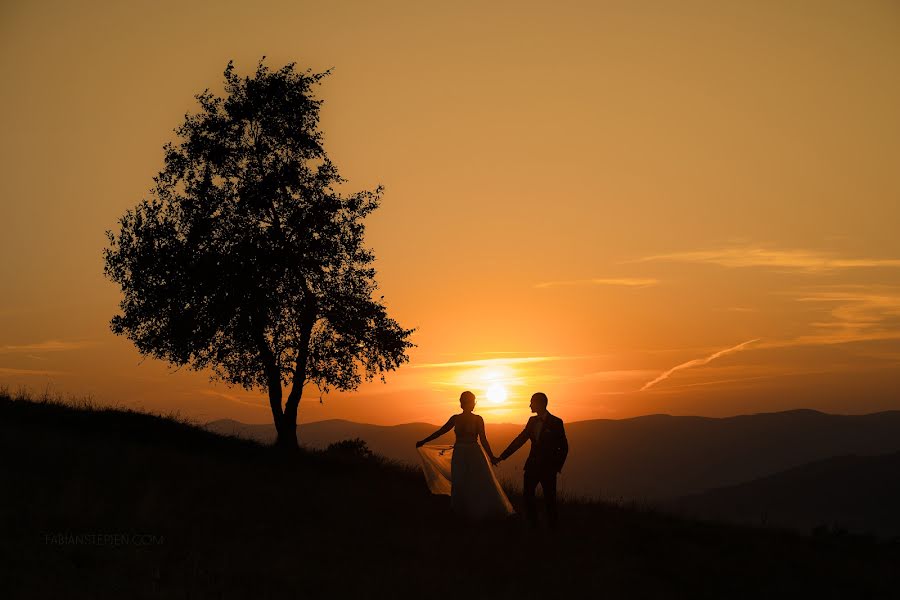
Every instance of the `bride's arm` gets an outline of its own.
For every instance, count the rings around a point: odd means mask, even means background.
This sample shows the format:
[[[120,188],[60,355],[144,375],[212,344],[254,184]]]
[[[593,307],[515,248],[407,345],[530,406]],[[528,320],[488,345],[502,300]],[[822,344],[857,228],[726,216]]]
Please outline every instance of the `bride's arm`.
[[[492,461],[495,457],[487,440],[485,430],[485,426],[483,418],[479,416],[478,426],[479,428],[478,434],[481,444],[485,451],[488,456]]]
[[[429,436],[420,441],[416,443],[416,447],[419,447],[435,439],[440,437],[451,430],[454,426],[456,415],[450,417],[447,423],[438,430]]]

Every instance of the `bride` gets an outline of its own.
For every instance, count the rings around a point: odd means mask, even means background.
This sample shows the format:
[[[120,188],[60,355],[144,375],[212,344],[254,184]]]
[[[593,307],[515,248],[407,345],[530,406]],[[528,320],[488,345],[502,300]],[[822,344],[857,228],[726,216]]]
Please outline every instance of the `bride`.
[[[490,462],[494,457],[486,437],[483,417],[473,414],[475,406],[475,395],[467,390],[459,396],[462,413],[451,416],[444,426],[416,444],[421,456],[427,483],[432,493],[450,495],[453,511],[461,515],[474,518],[505,517],[515,512],[493,471]],[[451,446],[424,445],[446,433],[452,429],[456,432],[456,443]]]

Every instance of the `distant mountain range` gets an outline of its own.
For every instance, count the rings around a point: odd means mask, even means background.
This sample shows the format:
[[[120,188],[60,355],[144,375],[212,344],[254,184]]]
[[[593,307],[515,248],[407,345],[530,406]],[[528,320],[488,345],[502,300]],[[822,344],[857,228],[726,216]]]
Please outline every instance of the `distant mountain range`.
[[[778,482],[799,476],[803,471],[788,471],[810,463],[852,455],[863,457],[900,452],[900,410],[864,415],[831,415],[807,409],[722,418],[656,415],[620,420],[594,420],[566,423],[571,451],[559,483],[566,493],[602,498],[660,502],[711,491],[706,500],[691,499],[691,507],[707,502],[712,507],[727,491],[714,489],[742,484],[761,486],[756,480],[784,472]],[[339,420],[329,420],[300,425],[299,432],[301,443],[317,448],[347,438],[362,438],[373,451],[396,460],[418,464],[419,458],[413,444],[437,429],[437,425],[414,423],[392,426],[371,425]],[[230,420],[219,420],[205,425],[209,430],[271,442],[276,437],[273,425],[249,425]],[[489,424],[486,433],[495,453],[499,454],[521,429],[521,425]],[[519,483],[527,448],[521,450],[499,468],[500,477]],[[453,443],[452,432],[433,443]],[[842,472],[837,468],[830,477],[840,477]],[[835,480],[834,486],[846,485]]]
[[[810,530],[820,527],[858,532],[876,532],[882,535],[900,536],[900,453],[876,456],[844,456],[825,459],[742,484],[715,489],[676,500],[669,506],[682,515],[749,524],[786,527]]]

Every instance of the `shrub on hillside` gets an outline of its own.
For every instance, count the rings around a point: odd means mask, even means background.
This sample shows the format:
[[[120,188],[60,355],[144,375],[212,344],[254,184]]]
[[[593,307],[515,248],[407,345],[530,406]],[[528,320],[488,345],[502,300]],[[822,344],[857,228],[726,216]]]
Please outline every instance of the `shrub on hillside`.
[[[374,456],[373,452],[369,449],[366,442],[359,438],[343,440],[329,444],[326,450],[327,454],[336,458],[351,460],[365,460],[370,459]]]

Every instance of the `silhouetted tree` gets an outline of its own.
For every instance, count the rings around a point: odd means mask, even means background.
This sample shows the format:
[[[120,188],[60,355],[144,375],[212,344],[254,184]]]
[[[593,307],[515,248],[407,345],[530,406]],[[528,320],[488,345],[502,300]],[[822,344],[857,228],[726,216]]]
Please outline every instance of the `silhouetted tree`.
[[[344,181],[326,154],[318,127],[320,102],[311,91],[327,73],[295,72],[295,62],[272,72],[262,58],[253,77],[238,77],[231,61],[225,70],[225,98],[206,90],[197,96],[201,111],[188,115],[176,130],[178,142],[165,144],[165,164],[147,198],[121,218],[119,234],[108,231],[109,245],[104,251],[105,275],[121,286],[124,297],[110,327],[114,333],[127,336],[143,354],[197,370],[210,368],[214,378],[247,389],[267,390],[280,447],[297,448],[296,426],[298,406],[306,384],[314,383],[322,390],[349,390],[406,362],[412,329],[405,329],[388,316],[382,296],[377,299],[373,252],[364,246],[364,218],[378,207],[382,189],[345,194],[336,190]],[[282,385],[291,387],[284,402]]]

